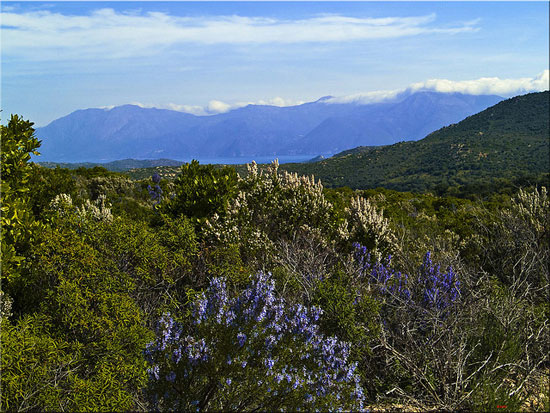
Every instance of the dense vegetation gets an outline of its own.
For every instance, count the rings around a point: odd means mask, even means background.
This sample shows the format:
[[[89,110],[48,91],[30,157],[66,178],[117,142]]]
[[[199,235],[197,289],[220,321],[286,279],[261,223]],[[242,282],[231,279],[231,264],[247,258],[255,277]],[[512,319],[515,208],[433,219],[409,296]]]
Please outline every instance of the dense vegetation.
[[[460,196],[475,192],[488,194],[499,188],[508,188],[545,183],[547,186],[550,167],[549,117],[550,109],[550,92],[546,91],[516,97],[499,103],[458,123],[441,129],[416,142],[404,142],[388,146],[358,148],[344,152],[326,160],[314,163],[284,165],[284,169],[302,174],[313,174],[330,187],[346,186],[363,189],[381,187],[404,191],[436,191],[440,194]]]
[[[14,116],[2,130],[2,159],[1,410],[99,411],[200,410],[359,410],[385,405],[439,409],[495,410],[500,405],[509,409],[550,410],[547,392],[549,363],[549,200],[545,187],[525,187],[510,195],[496,194],[477,200],[382,189],[354,190],[349,188],[325,189],[318,180],[281,171],[276,162],[265,170],[249,164],[246,176],[238,176],[232,167],[215,168],[194,162],[183,166],[174,180],[155,174],[139,181],[103,168],[49,169],[28,162],[39,146],[30,123]]]

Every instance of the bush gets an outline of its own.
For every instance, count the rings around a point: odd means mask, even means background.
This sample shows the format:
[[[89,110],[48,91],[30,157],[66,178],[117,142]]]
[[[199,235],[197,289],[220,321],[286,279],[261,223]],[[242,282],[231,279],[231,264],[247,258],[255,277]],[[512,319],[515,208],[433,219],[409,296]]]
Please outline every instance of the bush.
[[[43,316],[34,317],[26,316],[17,321],[14,326],[10,321],[3,319],[0,323],[2,348],[1,357],[2,372],[1,379],[2,395],[0,409],[4,411],[22,411],[69,410],[72,405],[69,396],[72,385],[71,379],[78,364],[78,353],[72,355],[69,343],[52,338],[48,331],[49,321],[47,317]]]
[[[317,281],[329,274],[341,259],[341,255],[346,256],[353,240],[357,238],[371,246],[374,254],[384,255],[393,248],[393,238],[386,219],[367,201],[362,198],[354,198],[349,207],[343,211],[333,206],[325,197],[322,184],[313,177],[300,177],[285,171],[279,172],[276,160],[264,174],[254,162],[248,166],[249,174],[239,182],[240,191],[230,203],[227,211],[223,217],[215,215],[206,222],[205,236],[213,245],[239,245],[244,263],[260,270],[279,268],[278,273],[288,282],[298,286],[306,296],[310,296]]]
[[[548,358],[540,338],[547,326],[541,313],[536,311],[523,299],[514,298],[506,288],[502,289],[489,278],[464,274],[461,281],[451,267],[445,271],[433,264],[429,252],[417,273],[411,276],[395,271],[388,262],[372,264],[364,248],[358,246],[357,256],[360,274],[371,286],[371,290],[380,302],[381,326],[380,346],[371,362],[371,370],[380,374],[377,379],[380,390],[392,387],[394,394],[421,404],[449,410],[480,408],[495,408],[498,404],[518,407],[524,396],[521,391],[526,381]],[[498,400],[488,398],[489,393],[502,398]]]
[[[160,410],[281,410],[313,409],[332,410],[339,409],[362,410],[363,395],[358,376],[354,373],[355,365],[348,362],[349,345],[333,337],[325,337],[319,333],[317,322],[321,313],[318,308],[307,308],[301,305],[288,306],[284,300],[276,297],[273,283],[268,275],[259,274],[248,287],[235,297],[230,296],[222,279],[214,278],[206,292],[198,295],[191,304],[189,314],[177,323],[168,313],[161,319],[157,332],[157,339],[149,345],[146,354],[150,364],[150,396]]]
[[[174,182],[174,197],[164,204],[163,210],[167,213],[175,217],[183,215],[199,223],[215,214],[221,215],[225,210],[228,201],[236,191],[237,175],[236,171],[230,167],[226,167],[218,169],[211,165],[199,165],[199,161],[193,160],[192,162],[182,165],[180,173]]]

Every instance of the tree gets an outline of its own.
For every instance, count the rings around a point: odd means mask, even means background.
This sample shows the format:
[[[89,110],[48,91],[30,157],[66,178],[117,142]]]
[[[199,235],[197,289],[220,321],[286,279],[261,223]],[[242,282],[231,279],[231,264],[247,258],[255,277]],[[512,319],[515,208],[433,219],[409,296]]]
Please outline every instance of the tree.
[[[34,241],[38,238],[43,227],[41,223],[34,219],[29,207],[28,181],[31,168],[29,162],[31,154],[40,155],[37,150],[41,143],[34,135],[33,123],[13,114],[7,126],[0,126],[1,144],[0,150],[1,154],[1,232],[2,280],[9,282],[16,277],[25,260],[26,255]]]

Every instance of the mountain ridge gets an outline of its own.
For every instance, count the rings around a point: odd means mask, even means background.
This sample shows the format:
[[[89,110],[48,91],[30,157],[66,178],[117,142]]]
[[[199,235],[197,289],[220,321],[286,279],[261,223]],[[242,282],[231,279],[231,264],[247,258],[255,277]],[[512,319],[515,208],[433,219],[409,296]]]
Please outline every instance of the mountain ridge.
[[[55,120],[46,126],[37,129],[36,134],[43,142],[41,150],[45,161],[65,162],[108,161],[129,158],[173,158],[247,156],[328,155],[360,145],[372,145],[391,144],[404,139],[413,140],[422,138],[427,133],[460,120],[503,99],[493,95],[479,96],[430,92],[418,92],[394,101],[368,104],[350,103],[329,103],[330,96],[296,106],[283,107],[260,105],[250,105],[217,115],[201,116],[159,108],[142,108],[136,105],[124,105],[108,109],[82,109]]]

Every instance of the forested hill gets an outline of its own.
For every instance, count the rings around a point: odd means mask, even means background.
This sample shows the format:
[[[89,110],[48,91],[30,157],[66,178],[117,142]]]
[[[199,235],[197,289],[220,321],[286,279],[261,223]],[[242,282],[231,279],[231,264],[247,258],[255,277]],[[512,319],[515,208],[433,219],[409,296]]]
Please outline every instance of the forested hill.
[[[542,175],[549,171],[549,91],[518,96],[501,102],[456,124],[441,129],[416,142],[403,142],[383,147],[361,147],[341,153],[320,162],[304,164],[287,164],[282,168],[304,174],[314,174],[328,187],[345,186],[356,188],[367,188],[384,187],[397,190],[416,191],[436,190],[443,192],[450,187],[455,188],[465,186],[482,188],[497,185],[507,180],[512,181],[520,179],[531,181],[540,180]]]

